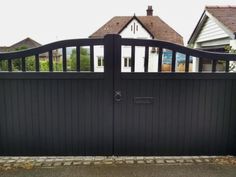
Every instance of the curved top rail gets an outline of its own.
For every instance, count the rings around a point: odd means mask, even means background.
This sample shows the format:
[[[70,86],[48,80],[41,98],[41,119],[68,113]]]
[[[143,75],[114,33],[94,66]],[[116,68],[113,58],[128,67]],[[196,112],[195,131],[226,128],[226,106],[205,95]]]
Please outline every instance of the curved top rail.
[[[236,61],[236,54],[223,53],[215,52],[211,52],[198,50],[186,47],[176,44],[165,41],[158,40],[136,39],[123,38],[121,39],[121,43],[122,45],[137,46],[141,46],[158,47],[163,49],[163,48],[175,51],[181,53],[191,56],[202,58],[206,58],[216,60],[220,60],[220,59]]]
[[[210,52],[198,50],[186,47],[176,44],[165,41],[158,40],[142,39],[137,39],[121,38],[121,45],[139,46],[158,47],[163,49],[167,49],[171,50],[191,56],[216,60],[229,60],[236,61],[236,54],[221,53],[215,52]],[[104,45],[104,38],[99,38],[97,39],[75,39],[59,41],[44,45],[39,47],[26,50],[23,51],[11,52],[0,53],[0,60],[22,58],[35,55],[44,53],[57,49],[68,47],[79,46],[100,45]]]
[[[35,55],[44,53],[57,49],[67,47],[81,46],[98,45],[103,45],[104,43],[104,39],[73,39],[69,40],[64,40],[55,42],[48,44],[35,48],[24,50],[23,51],[9,52],[0,53],[0,60],[12,59],[19,58],[27,57]]]

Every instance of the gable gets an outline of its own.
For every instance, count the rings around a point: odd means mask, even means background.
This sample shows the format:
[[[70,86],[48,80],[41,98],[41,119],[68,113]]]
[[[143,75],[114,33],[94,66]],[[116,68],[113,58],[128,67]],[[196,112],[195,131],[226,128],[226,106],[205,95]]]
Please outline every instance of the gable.
[[[150,39],[154,38],[152,36],[143,26],[137,19],[133,18],[125,27],[125,28],[122,29],[119,34],[123,37],[126,38],[139,38],[146,39]]]
[[[213,40],[224,38],[228,38],[230,36],[215,22],[210,18],[208,16],[207,18],[203,24],[203,25],[195,41],[198,43],[199,42],[203,42]]]
[[[154,39],[166,41],[183,45],[183,37],[179,34],[166,23],[157,16],[132,16],[134,17],[128,16],[118,16],[114,17],[105,24],[91,35],[88,37],[93,38],[103,38],[105,35],[110,34],[119,34],[123,36],[130,37],[131,37],[131,34],[125,31],[126,27],[134,20],[135,20],[142,26],[143,32],[145,31],[150,34],[149,35],[149,36],[142,34],[140,38],[146,38],[150,39],[151,35],[151,39],[155,38]]]
[[[202,43],[200,42],[210,41],[212,45],[214,41],[218,41],[221,43],[226,43],[222,41],[228,41],[232,39],[235,39],[236,23],[236,7],[230,6],[206,6],[206,7],[202,15],[193,32],[188,42],[188,44],[193,45],[191,44],[197,45],[199,45],[195,43]]]

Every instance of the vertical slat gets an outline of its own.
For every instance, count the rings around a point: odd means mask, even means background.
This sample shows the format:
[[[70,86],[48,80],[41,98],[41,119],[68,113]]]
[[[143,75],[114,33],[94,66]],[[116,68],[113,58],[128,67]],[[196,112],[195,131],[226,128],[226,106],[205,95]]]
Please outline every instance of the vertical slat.
[[[229,65],[230,61],[228,60],[226,60],[226,65],[225,72],[229,72]]]
[[[190,58],[189,54],[186,54],[185,68],[185,72],[189,72],[189,58]]]
[[[159,48],[159,54],[158,59],[159,57],[158,62],[158,72],[161,72],[162,70],[162,59],[163,49],[161,48]]]
[[[12,60],[10,58],[8,61],[8,71],[11,72],[12,70]]]
[[[53,70],[53,59],[52,50],[48,52],[49,54],[49,71],[52,72]]]
[[[132,45],[131,50],[131,72],[135,72],[135,47],[136,46]]]
[[[212,62],[212,72],[216,72],[217,59],[216,61],[215,58]]]
[[[20,60],[22,60],[21,65],[22,63],[22,70],[23,72],[26,71],[25,62],[25,57],[24,57]]]
[[[35,68],[38,73],[40,69],[39,60],[39,54],[36,54],[35,57],[35,67],[37,68]]]
[[[62,52],[63,50],[63,70],[64,72],[67,71],[67,58],[66,54],[67,50],[66,52],[66,47],[63,47]]]
[[[93,72],[94,72],[94,46],[92,45],[90,45],[90,71]]]
[[[172,51],[172,64],[171,71],[174,72],[175,72],[176,58],[176,51]]]
[[[77,68],[76,67],[77,71],[80,71],[80,46],[76,46],[76,62],[77,60],[76,64]]]
[[[203,59],[201,58],[199,58],[199,72],[202,72],[203,66]]]
[[[145,54],[144,67],[144,72],[148,72],[148,64],[149,60],[148,62],[149,58],[149,47],[147,46],[145,46]]]

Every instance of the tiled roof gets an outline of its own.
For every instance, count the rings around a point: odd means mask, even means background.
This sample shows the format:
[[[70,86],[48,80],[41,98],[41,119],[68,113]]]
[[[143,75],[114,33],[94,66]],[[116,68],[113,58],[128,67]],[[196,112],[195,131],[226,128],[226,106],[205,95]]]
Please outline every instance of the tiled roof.
[[[33,48],[39,47],[42,45],[30,38],[27,38],[23,40],[12,45],[8,47],[4,46],[5,47],[0,47],[0,52],[7,52],[14,51],[19,48],[24,46],[25,47],[28,49]]]
[[[94,38],[98,38],[103,37],[107,34],[119,34],[130,21],[133,18],[137,18],[148,31],[155,39],[167,41],[183,45],[183,37],[179,34],[167,24],[157,16],[118,16],[114,17],[99,29],[89,37]]]
[[[2,47],[0,47],[0,52],[6,52],[8,48],[9,47],[4,46]]]
[[[235,33],[236,31],[236,6],[206,6],[206,10],[217,19],[223,24],[230,30]]]
[[[13,51],[17,49],[18,48],[22,47],[23,46],[27,47],[27,49],[39,47],[42,45],[30,38],[27,38],[23,40],[14,44],[8,48],[9,51]]]

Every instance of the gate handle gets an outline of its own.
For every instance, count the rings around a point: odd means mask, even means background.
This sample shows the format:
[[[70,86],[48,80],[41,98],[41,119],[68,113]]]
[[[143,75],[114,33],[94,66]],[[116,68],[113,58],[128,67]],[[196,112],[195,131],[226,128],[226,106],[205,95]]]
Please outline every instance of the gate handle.
[[[121,92],[122,91],[115,91],[114,97],[115,101],[119,102],[120,100],[121,102],[121,95],[122,97]]]

